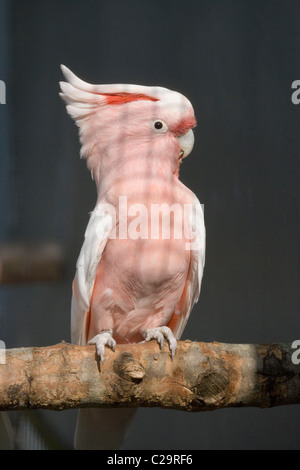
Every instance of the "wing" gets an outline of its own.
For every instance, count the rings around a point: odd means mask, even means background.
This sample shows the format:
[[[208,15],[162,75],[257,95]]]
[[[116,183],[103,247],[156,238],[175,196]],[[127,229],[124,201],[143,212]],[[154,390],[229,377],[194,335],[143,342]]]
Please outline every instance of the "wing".
[[[85,238],[76,266],[76,274],[73,283],[73,292],[71,310],[71,339],[73,343],[80,344],[86,344],[87,330],[90,308],[90,303],[97,271],[98,265],[101,260],[102,254],[112,230],[114,222],[112,214],[107,211],[105,205],[99,204],[94,210],[91,215],[85,234]]]
[[[198,301],[200,293],[202,279],[205,262],[205,249],[206,235],[205,230],[203,209],[199,201],[195,196],[192,213],[189,222],[191,228],[194,236],[191,242],[187,244],[186,249],[190,249],[191,258],[189,270],[186,282],[182,296],[169,325],[168,325],[172,330],[175,337],[179,339],[181,336],[188,320],[191,311],[195,303]]]

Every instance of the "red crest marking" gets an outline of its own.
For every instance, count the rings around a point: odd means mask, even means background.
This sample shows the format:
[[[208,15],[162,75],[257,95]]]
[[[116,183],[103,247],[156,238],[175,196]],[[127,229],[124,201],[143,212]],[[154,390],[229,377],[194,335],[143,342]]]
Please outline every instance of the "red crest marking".
[[[105,97],[106,104],[111,105],[121,105],[126,103],[140,100],[159,101],[157,98],[154,98],[144,94],[134,93],[129,93],[123,92],[125,93],[100,93],[102,94],[100,95]]]

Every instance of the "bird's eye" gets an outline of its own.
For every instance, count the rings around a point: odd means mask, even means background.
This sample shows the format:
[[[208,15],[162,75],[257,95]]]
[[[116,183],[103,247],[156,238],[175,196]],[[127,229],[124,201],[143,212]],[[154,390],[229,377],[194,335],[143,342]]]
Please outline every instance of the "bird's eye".
[[[162,129],[163,125],[164,124],[160,121],[156,121],[154,124],[155,129],[159,130]]]
[[[164,121],[160,120],[157,120],[153,122],[152,125],[153,130],[157,132],[163,132],[161,133],[167,132],[168,128]]]

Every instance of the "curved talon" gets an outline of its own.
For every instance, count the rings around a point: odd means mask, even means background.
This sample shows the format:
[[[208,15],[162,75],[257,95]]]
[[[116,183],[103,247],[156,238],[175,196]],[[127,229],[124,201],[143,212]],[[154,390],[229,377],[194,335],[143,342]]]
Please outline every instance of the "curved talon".
[[[158,343],[161,350],[163,347],[163,342],[165,337],[167,341],[168,341],[172,359],[174,359],[175,353],[177,346],[177,341],[174,336],[170,328],[169,327],[163,326],[164,327],[159,327],[151,329],[146,330],[145,334],[144,335],[145,341],[149,341],[153,339],[155,339]]]
[[[110,331],[103,331],[88,341],[88,344],[95,344],[97,353],[100,358],[101,362],[103,362],[104,358],[105,350],[105,346],[109,346],[113,351],[115,351],[116,341],[113,339],[112,334]]]

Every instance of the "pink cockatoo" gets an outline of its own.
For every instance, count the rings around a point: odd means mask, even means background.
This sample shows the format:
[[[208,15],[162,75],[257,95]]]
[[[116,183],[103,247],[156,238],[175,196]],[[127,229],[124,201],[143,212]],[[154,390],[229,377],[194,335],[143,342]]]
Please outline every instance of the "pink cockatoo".
[[[105,360],[105,351],[114,350],[116,343],[134,343],[156,339],[162,348],[164,338],[168,342],[172,358],[193,306],[199,297],[205,258],[205,232],[202,208],[196,196],[179,181],[179,165],[192,149],[194,141],[193,129],[196,124],[193,108],[189,100],[179,93],[160,87],[118,84],[110,85],[93,85],[80,80],[66,66],[61,67],[67,81],[60,83],[63,98],[67,104],[67,110],[80,129],[81,156],[85,158],[97,187],[97,202],[86,229],[84,242],[77,263],[73,289],[71,320],[72,342],[79,344],[94,344],[101,361]],[[119,449],[135,409],[84,409],[79,411],[74,446],[79,449]],[[162,213],[166,208],[168,217]]]

